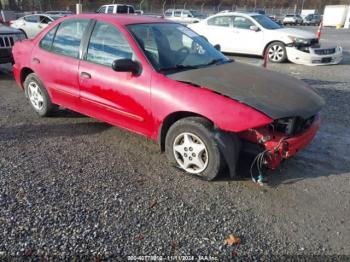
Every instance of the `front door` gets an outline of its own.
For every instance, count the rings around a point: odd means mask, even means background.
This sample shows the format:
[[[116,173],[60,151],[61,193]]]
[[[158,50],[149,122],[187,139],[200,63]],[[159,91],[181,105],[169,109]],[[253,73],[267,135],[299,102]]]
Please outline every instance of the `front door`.
[[[261,55],[263,51],[263,33],[260,29],[256,31],[251,29],[253,26],[258,28],[253,21],[248,18],[241,16],[235,16],[233,22],[233,28],[235,37],[237,52],[240,53],[257,55]]]
[[[80,96],[80,101],[81,111],[88,115],[110,123],[116,125],[147,135],[149,128],[151,115],[150,108],[150,83],[151,79],[150,75],[142,72],[138,76],[129,72],[117,72],[112,69],[112,62],[119,59],[131,59],[137,62],[137,58],[122,32],[114,25],[102,22],[96,22],[87,49],[84,59],[80,61],[79,70]]]

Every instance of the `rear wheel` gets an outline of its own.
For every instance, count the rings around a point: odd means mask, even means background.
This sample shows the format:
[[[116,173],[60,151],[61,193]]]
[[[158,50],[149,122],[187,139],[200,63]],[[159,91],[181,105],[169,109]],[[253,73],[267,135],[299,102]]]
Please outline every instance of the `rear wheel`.
[[[36,74],[32,73],[26,77],[24,84],[25,89],[25,93],[33,109],[42,117],[50,115],[58,106],[52,103],[49,95],[48,94],[46,89]]]
[[[280,42],[273,42],[267,47],[268,53],[269,61],[276,63],[280,63],[284,62],[287,58],[286,49],[284,44]]]
[[[211,180],[218,176],[224,163],[218,144],[214,136],[213,127],[211,123],[205,119],[198,117],[189,117],[180,120],[171,126],[166,136],[165,147],[166,154],[168,159],[172,164],[188,173],[199,177],[204,180]]]

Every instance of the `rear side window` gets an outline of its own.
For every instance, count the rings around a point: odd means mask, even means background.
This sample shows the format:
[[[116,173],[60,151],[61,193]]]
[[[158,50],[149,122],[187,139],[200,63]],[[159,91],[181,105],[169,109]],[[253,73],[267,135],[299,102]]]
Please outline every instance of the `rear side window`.
[[[49,51],[50,50],[51,50],[52,43],[58,26],[56,26],[50,30],[42,39],[40,42],[39,46],[44,49]]]
[[[97,10],[97,13],[106,13],[106,6],[102,6],[101,8]]]
[[[131,48],[128,42],[120,31],[113,25],[101,22],[97,22],[91,36],[90,41],[87,52],[86,60],[95,63],[107,66],[111,66],[114,60],[121,59],[132,59],[133,53]]]
[[[175,17],[180,17],[181,15],[181,11],[175,11],[174,14]]]
[[[114,9],[114,6],[109,6],[107,10],[107,13],[113,13]]]
[[[75,58],[79,58],[79,51],[81,40],[86,28],[89,23],[89,20],[66,20],[60,24],[55,36],[52,47],[52,51],[59,54]]]
[[[208,20],[208,25],[213,26],[230,27],[230,25],[232,18],[231,16],[217,16],[219,17],[215,17]]]
[[[24,19],[26,22],[37,23],[39,22],[39,17],[35,15],[36,16],[28,16],[24,17]]]

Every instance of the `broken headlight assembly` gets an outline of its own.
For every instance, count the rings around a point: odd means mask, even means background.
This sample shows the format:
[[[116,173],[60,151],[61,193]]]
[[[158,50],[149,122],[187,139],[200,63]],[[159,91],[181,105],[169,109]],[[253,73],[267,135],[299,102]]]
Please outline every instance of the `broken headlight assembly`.
[[[292,42],[291,46],[295,46],[299,48],[300,47],[317,47],[319,44],[319,40],[316,38],[308,39],[300,38],[292,36],[288,36],[288,37]]]
[[[309,127],[313,122],[316,116],[313,116],[307,119],[304,119],[300,117],[292,117],[279,119],[274,121],[272,125],[273,131],[275,131],[283,133],[288,136],[292,136],[302,132],[303,131]]]

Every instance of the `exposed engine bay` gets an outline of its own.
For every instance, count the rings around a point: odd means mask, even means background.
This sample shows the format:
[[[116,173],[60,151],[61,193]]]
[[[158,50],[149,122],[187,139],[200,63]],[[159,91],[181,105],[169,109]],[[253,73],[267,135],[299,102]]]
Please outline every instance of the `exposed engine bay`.
[[[301,64],[310,66],[339,64],[343,57],[342,52],[342,48],[339,46],[325,47],[321,47],[318,38],[312,39],[296,39],[293,43],[286,45],[287,56],[290,61],[297,64]]]

